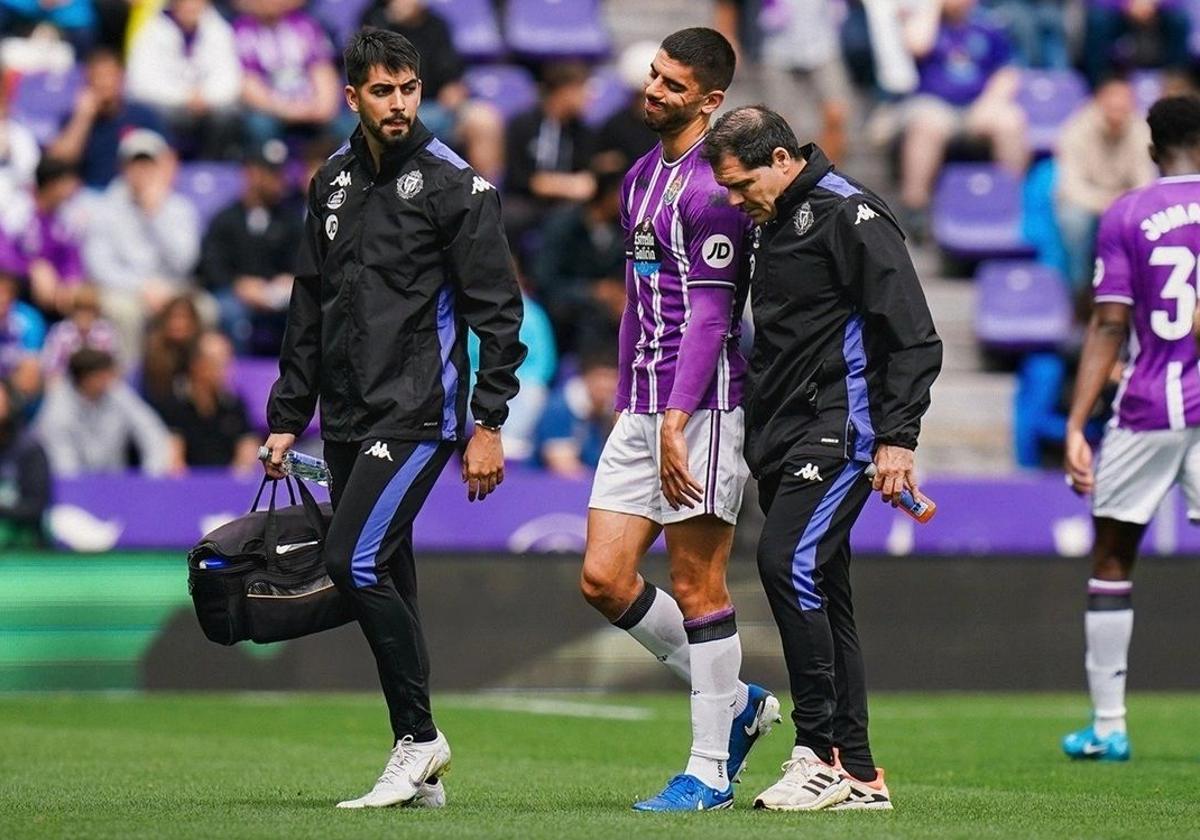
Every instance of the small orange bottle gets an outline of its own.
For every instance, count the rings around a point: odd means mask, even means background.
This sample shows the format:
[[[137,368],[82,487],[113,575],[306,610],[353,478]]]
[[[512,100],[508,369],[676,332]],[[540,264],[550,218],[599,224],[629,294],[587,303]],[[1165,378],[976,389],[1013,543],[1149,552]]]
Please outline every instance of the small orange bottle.
[[[910,490],[906,489],[899,494],[899,507],[918,522],[923,524],[932,519],[936,512],[938,506],[930,499],[919,500],[914,497]],[[864,476],[870,480],[876,475],[877,469],[874,464],[869,464],[864,471]]]

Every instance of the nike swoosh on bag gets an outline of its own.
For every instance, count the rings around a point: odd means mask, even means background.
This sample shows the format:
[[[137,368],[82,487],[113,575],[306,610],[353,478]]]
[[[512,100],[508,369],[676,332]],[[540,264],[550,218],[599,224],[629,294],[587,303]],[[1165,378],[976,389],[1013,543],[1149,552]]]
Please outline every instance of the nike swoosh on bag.
[[[319,540],[313,540],[313,541],[277,546],[276,551],[277,555],[283,555],[292,552],[301,548],[313,546],[319,544]]]

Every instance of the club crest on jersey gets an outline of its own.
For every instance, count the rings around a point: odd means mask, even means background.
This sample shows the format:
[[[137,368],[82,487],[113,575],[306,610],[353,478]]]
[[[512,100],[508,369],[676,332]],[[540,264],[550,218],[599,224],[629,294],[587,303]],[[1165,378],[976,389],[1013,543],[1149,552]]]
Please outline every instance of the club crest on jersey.
[[[664,203],[669,205],[674,203],[674,202],[681,192],[684,180],[680,177],[676,177],[667,185],[663,198]]]
[[[339,225],[338,217],[332,213],[325,221],[325,231],[328,238],[332,241],[337,236]]]
[[[407,173],[398,180],[396,188],[398,196],[402,199],[407,200],[411,199],[421,192],[423,185],[423,176],[420,170],[414,170]]]
[[[648,277],[654,275],[660,270],[661,262],[658,246],[651,219],[647,217],[635,228],[633,238],[633,250],[634,270],[639,276]]]
[[[340,188],[330,196],[327,202],[327,208],[334,210],[338,209],[343,205],[346,198],[346,194],[345,189]]]
[[[330,182],[330,186],[346,187],[351,185],[351,176],[349,171],[342,171],[336,176],[334,180]]]
[[[798,236],[804,236],[811,228],[815,220],[815,217],[809,202],[805,201],[797,210],[793,217],[793,226]]]

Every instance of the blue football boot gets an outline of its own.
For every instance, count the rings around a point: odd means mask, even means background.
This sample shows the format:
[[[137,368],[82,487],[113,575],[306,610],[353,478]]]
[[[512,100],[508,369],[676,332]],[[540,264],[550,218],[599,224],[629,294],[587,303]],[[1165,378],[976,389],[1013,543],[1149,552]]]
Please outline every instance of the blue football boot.
[[[1104,737],[1099,737],[1095,732],[1093,726],[1089,726],[1065,736],[1062,741],[1062,749],[1067,756],[1073,759],[1104,761],[1127,761],[1130,757],[1130,747],[1127,733],[1123,732],[1112,733]]]
[[[662,812],[714,810],[729,808],[733,805],[733,794],[732,785],[722,792],[708,786],[695,777],[687,774],[680,774],[673,777],[659,794],[649,799],[635,803],[632,807],[637,811]]]
[[[748,686],[748,703],[746,709],[733,720],[729,741],[727,767],[728,777],[736,783],[745,767],[746,759],[750,751],[761,736],[769,734],[775,724],[781,722],[779,701],[774,695],[760,686],[752,684]]]

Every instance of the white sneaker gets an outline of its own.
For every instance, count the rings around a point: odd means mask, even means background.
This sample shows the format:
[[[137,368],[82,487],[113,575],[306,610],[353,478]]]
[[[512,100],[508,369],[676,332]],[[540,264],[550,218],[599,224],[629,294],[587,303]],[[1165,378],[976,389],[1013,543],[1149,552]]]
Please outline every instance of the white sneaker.
[[[783,777],[756,798],[754,804],[755,809],[787,811],[819,810],[843,802],[851,793],[850,783],[835,768],[807,754],[798,754],[794,750],[793,757],[782,765]]]
[[[850,787],[850,795],[839,803],[830,807],[830,810],[893,810],[889,791],[884,780],[884,772],[882,768],[876,768],[877,778],[871,782],[864,782],[853,777],[843,771],[844,776]]]
[[[410,802],[408,807],[417,808],[429,808],[433,809],[445,807],[447,801],[445,789],[440,779],[434,779],[422,784],[418,790],[417,796]]]
[[[336,807],[352,809],[410,804],[421,795],[423,786],[428,782],[448,772],[451,756],[451,752],[445,736],[439,731],[435,740],[425,743],[414,743],[410,735],[396,743],[385,769],[370,792],[357,799],[339,802]],[[445,799],[443,790],[441,797],[442,805]]]

